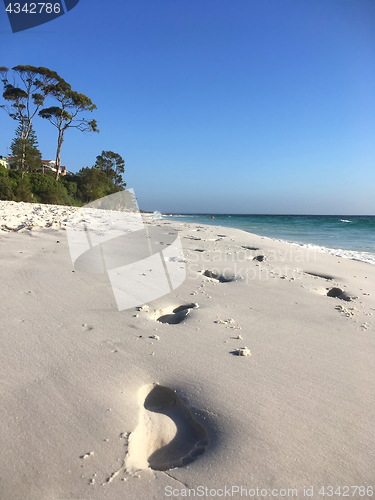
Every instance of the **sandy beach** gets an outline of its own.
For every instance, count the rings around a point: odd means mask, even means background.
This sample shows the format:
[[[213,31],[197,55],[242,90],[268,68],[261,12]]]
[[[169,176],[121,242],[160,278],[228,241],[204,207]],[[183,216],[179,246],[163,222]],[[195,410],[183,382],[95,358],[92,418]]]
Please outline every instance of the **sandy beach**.
[[[186,279],[177,289],[142,306],[119,311],[107,274],[90,274],[74,268],[70,255],[66,228],[67,220],[78,208],[1,201],[0,205],[1,305],[0,393],[1,397],[0,439],[2,452],[0,464],[0,498],[6,500],[125,500],[176,498],[187,496],[246,498],[323,498],[333,488],[332,498],[341,498],[345,492],[352,498],[370,498],[375,476],[375,330],[374,325],[375,265],[316,252],[235,229],[153,219],[143,215],[143,223],[167,234],[175,232],[181,239],[184,257],[177,263],[186,269]]]

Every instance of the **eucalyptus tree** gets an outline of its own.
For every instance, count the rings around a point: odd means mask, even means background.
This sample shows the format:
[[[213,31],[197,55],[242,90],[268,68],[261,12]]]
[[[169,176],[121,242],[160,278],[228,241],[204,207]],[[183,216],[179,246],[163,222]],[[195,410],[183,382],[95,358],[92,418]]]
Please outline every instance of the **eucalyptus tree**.
[[[22,148],[20,160],[22,172],[25,171],[26,144],[32,127],[32,120],[43,105],[48,95],[51,95],[57,84],[64,81],[56,72],[44,67],[37,67],[29,65],[19,65],[12,68],[12,84],[9,77],[9,69],[5,66],[0,67],[0,74],[4,89],[3,96],[8,105],[1,105],[0,107],[4,109],[10,117],[19,123],[19,137]]]
[[[85,95],[72,90],[70,85],[63,81],[56,85],[52,93],[54,99],[58,101],[59,106],[54,106],[40,110],[38,115],[43,118],[49,120],[51,124],[57,128],[58,132],[58,137],[56,155],[56,181],[59,177],[61,161],[60,155],[65,133],[68,128],[75,128],[83,132],[99,132],[96,120],[89,120],[85,118],[78,117],[79,113],[87,111],[91,112],[96,109],[96,105]]]
[[[12,119],[16,120],[21,127],[21,139],[27,139],[29,135],[33,120],[35,116],[42,107],[48,95],[52,94],[58,84],[65,82],[56,72],[44,67],[37,67],[29,65],[19,65],[12,68],[12,78],[9,77],[9,69],[4,66],[0,67],[0,74],[4,89],[3,96],[8,105],[1,105]]]

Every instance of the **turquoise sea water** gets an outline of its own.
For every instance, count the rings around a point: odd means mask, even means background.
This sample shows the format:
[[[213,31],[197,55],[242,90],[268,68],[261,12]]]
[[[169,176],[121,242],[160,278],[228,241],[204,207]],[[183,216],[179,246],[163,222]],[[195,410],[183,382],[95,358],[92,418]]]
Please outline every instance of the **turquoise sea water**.
[[[365,261],[375,263],[375,216],[352,216],[348,215],[338,216],[279,215],[229,215],[198,214],[194,215],[185,215],[163,216],[163,218],[196,223],[236,228],[259,235],[307,246],[317,246],[328,253]],[[210,217],[214,215],[214,220]]]

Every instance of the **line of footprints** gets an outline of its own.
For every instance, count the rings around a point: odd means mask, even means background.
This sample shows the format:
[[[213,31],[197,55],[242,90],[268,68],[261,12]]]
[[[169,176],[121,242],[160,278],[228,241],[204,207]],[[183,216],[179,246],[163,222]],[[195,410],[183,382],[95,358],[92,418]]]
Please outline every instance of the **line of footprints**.
[[[165,471],[172,468],[184,466],[192,462],[198,457],[203,454],[208,443],[207,433],[203,426],[194,419],[189,410],[174,390],[158,384],[150,384],[141,388],[139,392],[139,403],[141,408],[138,426],[129,436],[128,451],[125,461],[125,469],[131,474],[137,471],[148,468],[160,471]],[[191,309],[198,307],[198,304],[193,303],[174,308],[170,311],[161,311],[153,318],[162,323],[177,324],[185,320]],[[336,297],[346,300],[351,300],[340,288],[330,288],[326,294],[330,297]],[[218,275],[206,270],[203,275],[222,282],[227,282],[232,280]],[[236,350],[237,355],[248,355],[248,353],[243,353]]]

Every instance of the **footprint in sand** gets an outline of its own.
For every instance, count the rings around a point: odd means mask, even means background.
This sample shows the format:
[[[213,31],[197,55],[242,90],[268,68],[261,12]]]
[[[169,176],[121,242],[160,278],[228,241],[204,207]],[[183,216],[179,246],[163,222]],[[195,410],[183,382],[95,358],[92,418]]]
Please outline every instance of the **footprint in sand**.
[[[190,313],[191,309],[199,307],[197,303],[189,303],[191,304],[182,305],[171,310],[161,310],[157,314],[152,316],[159,322],[170,324],[178,324],[187,318]]]
[[[195,460],[199,455],[203,454],[208,443],[207,434],[202,425],[195,421],[190,412],[174,390],[157,384],[143,386],[139,392],[139,398],[141,409],[139,423],[136,429],[129,437],[128,450],[125,462],[126,470],[131,473],[143,469],[150,468],[154,470],[164,471],[169,469],[186,465]]]
[[[226,283],[231,282],[236,280],[235,276],[227,277],[223,274],[220,274],[210,270],[204,270],[200,273],[204,276],[209,278],[213,280],[219,281],[221,283]]]
[[[347,294],[348,293],[337,287],[333,287],[333,288],[328,289],[327,296],[330,297],[338,298],[345,301],[350,301],[353,299]]]
[[[265,260],[265,256],[261,255],[257,255],[259,256],[256,256],[252,259],[257,261],[259,262],[263,262]]]

